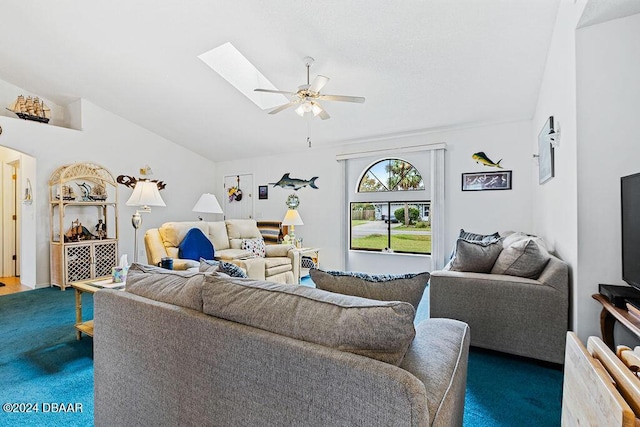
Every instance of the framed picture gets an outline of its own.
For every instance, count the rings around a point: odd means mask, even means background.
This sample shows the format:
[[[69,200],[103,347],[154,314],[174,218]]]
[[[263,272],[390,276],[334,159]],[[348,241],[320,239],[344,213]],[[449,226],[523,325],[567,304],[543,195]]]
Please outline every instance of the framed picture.
[[[259,199],[268,199],[268,186],[266,185],[262,185],[264,186],[258,186],[258,189]]]
[[[494,172],[484,172],[462,173],[462,191],[473,191],[496,190],[512,190],[512,171],[498,171]]]
[[[540,132],[538,136],[538,155],[539,177],[539,184],[543,184],[554,176],[554,150],[550,140],[549,135],[555,132],[554,125],[554,120],[553,116],[550,116]]]

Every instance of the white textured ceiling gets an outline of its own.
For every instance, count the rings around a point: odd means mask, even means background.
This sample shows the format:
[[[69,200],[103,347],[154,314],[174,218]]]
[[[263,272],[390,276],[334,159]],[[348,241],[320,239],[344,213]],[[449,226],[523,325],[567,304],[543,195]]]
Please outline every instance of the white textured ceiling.
[[[330,120],[313,119],[309,125],[314,147],[376,136],[451,126],[532,118],[536,103],[559,0],[414,0],[410,1],[278,0],[215,1],[211,0],[114,0],[101,2],[81,0],[1,1],[0,78],[61,105],[81,97],[213,160],[255,156],[306,148],[307,122],[290,109],[272,116],[261,110],[197,58],[199,54],[230,41],[280,90],[294,90],[306,80],[303,56],[315,57],[310,77],[321,74],[332,78],[322,92],[367,97],[364,104],[325,102],[324,107],[332,115]]]

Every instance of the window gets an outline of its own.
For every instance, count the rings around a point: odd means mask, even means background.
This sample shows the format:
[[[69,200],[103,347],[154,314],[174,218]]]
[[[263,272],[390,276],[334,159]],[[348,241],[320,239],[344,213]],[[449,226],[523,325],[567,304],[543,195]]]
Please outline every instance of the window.
[[[410,201],[404,202],[395,201],[391,202],[350,202],[350,249],[380,251],[389,248],[394,252],[402,253],[431,254],[431,232],[430,201]]]
[[[359,183],[358,192],[376,192],[395,191],[424,190],[424,183],[422,177],[416,168],[410,163],[400,159],[384,159],[371,166],[363,175]]]

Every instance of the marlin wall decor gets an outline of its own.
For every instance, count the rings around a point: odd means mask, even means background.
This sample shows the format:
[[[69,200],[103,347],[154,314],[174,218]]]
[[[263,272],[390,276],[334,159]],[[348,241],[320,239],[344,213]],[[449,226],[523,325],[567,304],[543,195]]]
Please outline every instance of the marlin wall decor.
[[[274,186],[272,187],[279,186],[286,189],[290,188],[296,191],[304,187],[308,186],[315,189],[319,188],[315,185],[315,181],[319,177],[313,177],[309,180],[298,179],[290,177],[290,173],[285,173],[279,181],[274,183],[268,183]]]

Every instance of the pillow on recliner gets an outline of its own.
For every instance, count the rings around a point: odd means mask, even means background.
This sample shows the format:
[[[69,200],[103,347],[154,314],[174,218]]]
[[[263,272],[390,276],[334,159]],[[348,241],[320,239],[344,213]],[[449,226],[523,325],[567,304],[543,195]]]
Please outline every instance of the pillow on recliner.
[[[211,242],[199,228],[192,228],[187,233],[178,248],[178,256],[182,259],[189,259],[197,261],[201,258],[208,259],[214,259],[215,250]]]
[[[371,275],[362,273],[335,271],[325,271],[314,268],[310,270],[311,279],[317,288],[336,293],[383,301],[402,301],[410,303],[417,310],[430,276],[428,272],[397,275]]]

